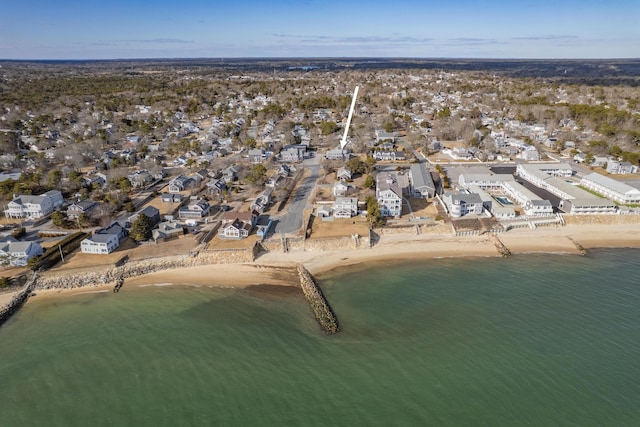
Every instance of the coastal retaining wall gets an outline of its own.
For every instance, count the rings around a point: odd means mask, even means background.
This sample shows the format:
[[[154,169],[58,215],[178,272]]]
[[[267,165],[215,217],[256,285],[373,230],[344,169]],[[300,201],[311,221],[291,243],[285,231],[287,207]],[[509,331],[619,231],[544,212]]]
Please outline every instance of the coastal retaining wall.
[[[297,265],[297,270],[299,275],[301,287],[306,298],[315,316],[323,331],[328,334],[334,334],[339,331],[339,327],[337,319],[318,285],[316,283],[312,276],[305,267],[301,265]]]
[[[4,307],[0,308],[0,326],[6,322],[12,315],[20,309],[20,308],[26,301],[32,292],[36,282],[36,274],[34,274],[31,280],[26,284],[22,290],[15,294],[11,300]]]

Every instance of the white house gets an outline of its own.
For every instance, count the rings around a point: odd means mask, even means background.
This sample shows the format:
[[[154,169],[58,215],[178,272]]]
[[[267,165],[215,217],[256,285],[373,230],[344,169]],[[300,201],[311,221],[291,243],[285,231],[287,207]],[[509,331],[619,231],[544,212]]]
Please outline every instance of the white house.
[[[347,193],[349,189],[349,185],[343,181],[338,181],[333,185],[333,189],[332,191],[334,196],[345,196]]]
[[[356,216],[358,211],[358,202],[357,198],[347,197],[337,197],[333,205],[334,218],[350,218]]]
[[[1,259],[13,266],[26,266],[28,262],[32,257],[41,255],[43,253],[43,249],[38,243],[29,241],[22,242],[17,240],[11,236],[7,236],[0,239],[0,259]]]
[[[180,208],[178,213],[180,219],[200,219],[208,215],[210,211],[210,206],[207,200],[201,199],[192,200],[185,206]]]
[[[449,213],[452,217],[460,217],[471,214],[479,215],[482,214],[483,208],[483,202],[479,195],[475,193],[456,193],[449,191],[447,191],[443,194],[442,199]]]
[[[390,172],[380,172],[376,177],[376,196],[381,216],[389,216],[398,217],[401,215],[402,203],[402,191],[399,185],[395,174]]]
[[[638,166],[627,162],[617,161],[619,160],[608,159],[606,167],[606,171],[611,174],[632,174],[638,172]]]
[[[14,197],[12,201],[8,203],[7,207],[4,211],[6,218],[18,218],[35,219],[44,217],[50,214],[57,208],[63,204],[63,198],[61,192],[56,190],[52,190],[40,195],[22,195]]]
[[[615,201],[625,204],[636,204],[640,203],[640,189],[597,173],[592,173],[582,178],[581,185]]]
[[[118,234],[103,229],[96,232],[82,241],[81,244],[81,252],[87,254],[107,254],[113,252],[119,245],[120,240]]]

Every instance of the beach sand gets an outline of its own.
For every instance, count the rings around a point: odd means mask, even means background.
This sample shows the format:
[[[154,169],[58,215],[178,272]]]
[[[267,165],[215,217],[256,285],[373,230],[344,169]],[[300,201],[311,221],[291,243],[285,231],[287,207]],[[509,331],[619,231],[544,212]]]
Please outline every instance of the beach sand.
[[[245,287],[256,285],[298,286],[298,278],[294,268],[297,263],[302,263],[313,275],[320,275],[344,267],[350,267],[380,261],[406,261],[453,257],[491,257],[502,256],[489,236],[454,237],[450,235],[425,233],[420,235],[383,235],[374,247],[354,250],[279,252],[262,253],[254,262],[241,264],[218,264],[179,269],[161,271],[126,279],[124,284],[123,291],[130,287],[137,287],[155,284],[216,286],[227,287]],[[640,248],[640,224],[570,224],[566,226],[553,226],[534,229],[519,229],[499,234],[497,238],[514,254],[537,253],[554,253],[581,254],[576,243],[587,249],[600,248]],[[112,291],[112,286],[104,286],[64,290],[37,291],[37,295],[44,297],[54,295]],[[7,294],[1,294],[0,298],[7,299]]]

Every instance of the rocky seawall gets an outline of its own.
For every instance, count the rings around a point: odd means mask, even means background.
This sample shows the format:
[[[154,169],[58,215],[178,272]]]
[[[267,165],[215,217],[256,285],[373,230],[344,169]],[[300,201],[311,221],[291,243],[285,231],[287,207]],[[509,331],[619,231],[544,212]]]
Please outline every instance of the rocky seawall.
[[[13,314],[19,310],[22,305],[26,302],[28,298],[31,294],[34,288],[36,281],[36,277],[35,273],[31,280],[26,284],[25,284],[24,288],[15,295],[13,297],[4,307],[0,308],[0,326],[6,322]]]

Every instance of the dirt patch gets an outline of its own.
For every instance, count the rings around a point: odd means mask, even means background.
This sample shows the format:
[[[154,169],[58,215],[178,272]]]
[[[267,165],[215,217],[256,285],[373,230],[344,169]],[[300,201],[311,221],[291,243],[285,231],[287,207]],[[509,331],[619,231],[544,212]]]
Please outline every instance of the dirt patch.
[[[238,249],[247,249],[253,247],[258,238],[257,234],[253,234],[245,239],[222,239],[216,235],[209,243],[206,249],[211,250]]]
[[[362,236],[368,235],[369,226],[367,220],[361,217],[355,217],[350,219],[342,218],[337,218],[332,221],[324,221],[320,218],[315,218],[312,228],[311,238],[315,238],[319,239],[324,238],[349,237],[355,234]]]

